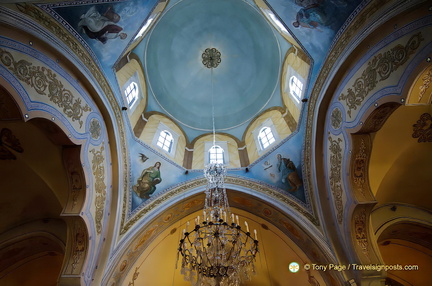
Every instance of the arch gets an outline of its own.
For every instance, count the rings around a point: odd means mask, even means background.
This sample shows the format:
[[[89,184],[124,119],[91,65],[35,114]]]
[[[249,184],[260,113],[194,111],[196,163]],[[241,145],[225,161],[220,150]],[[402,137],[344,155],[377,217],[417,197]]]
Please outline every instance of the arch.
[[[310,60],[302,51],[302,50],[294,46],[292,46],[287,52],[284,59],[281,76],[281,92],[282,100],[287,109],[290,116],[291,121],[294,121],[296,127],[300,118],[301,106],[300,100],[306,93],[307,85],[308,87],[309,76],[311,68]],[[303,86],[301,95],[300,93],[298,100],[292,95],[291,80],[293,76],[298,80],[300,80]]]
[[[424,61],[430,49],[430,42],[423,36],[430,32],[430,26],[425,25],[417,13],[423,9],[422,4],[406,7],[411,16],[405,23],[407,28],[396,31],[394,27],[401,25],[398,13],[402,10],[386,15],[386,20],[378,21],[374,27],[363,34],[358,30],[354,33],[345,32],[333,47],[334,56],[328,58],[324,66],[327,67],[319,77],[309,100],[308,122],[314,122],[306,127],[305,152],[305,173],[312,172],[315,179],[309,187],[314,192],[318,194],[321,210],[321,216],[340,260],[344,263],[357,263],[362,264],[375,263],[379,264],[383,263],[375,235],[370,231],[371,219],[370,215],[375,206],[380,203],[371,188],[373,184],[371,177],[375,175],[371,170],[372,154],[383,125],[404,108],[405,101],[413,81],[428,63]],[[344,275],[347,279],[362,285],[379,285],[385,280],[385,274],[367,271],[345,271]],[[379,59],[403,49],[410,50],[399,64],[393,59],[386,74],[378,74]],[[375,16],[377,20],[383,12],[377,9]],[[345,247],[338,247],[338,243],[345,243]],[[374,81],[368,82],[369,77],[374,77]],[[400,127],[397,132],[402,133]]]
[[[89,251],[88,247],[89,227],[80,215],[88,195],[86,189],[86,181],[80,159],[80,147],[72,143],[60,127],[51,121],[43,118],[33,118],[25,122],[24,118],[16,119],[13,111],[12,118],[2,118],[2,130],[9,130],[11,135],[2,136],[2,140],[11,140],[6,149],[11,154],[13,163],[4,156],[0,162],[2,173],[8,178],[2,181],[2,189],[7,190],[8,194],[2,196],[2,205],[12,204],[12,209],[25,210],[17,215],[6,208],[2,210],[10,212],[8,217],[5,213],[2,217],[1,253],[4,263],[0,268],[2,282],[7,283],[20,280],[24,283],[32,283],[31,280],[21,280],[22,272],[35,268],[40,264],[51,265],[39,273],[48,281],[67,283],[80,283],[81,276]],[[12,110],[17,109],[14,101],[20,102],[21,98],[14,96],[1,86],[5,98],[13,99],[8,101]],[[18,250],[19,255],[10,255]],[[36,274],[30,279],[38,279]],[[19,110],[24,115],[26,111]]]
[[[139,88],[140,94],[138,98],[138,101],[132,110],[127,109],[127,112],[131,126],[135,129],[139,129],[140,125],[142,125],[141,118],[142,114],[145,112],[147,105],[148,99],[146,81],[145,75],[144,75],[141,62],[137,56],[132,54],[129,61],[123,65],[120,69],[116,70],[116,76],[118,84],[120,91],[123,97],[124,106],[128,108],[128,103],[126,99],[124,93],[123,89],[128,82],[132,79],[139,84]],[[136,135],[138,134],[138,130],[135,131]]]
[[[236,168],[241,167],[238,139],[230,135],[223,133],[216,133],[215,138],[215,142],[226,142],[228,155],[229,157],[229,162],[225,162],[228,168]],[[191,167],[193,169],[204,169],[205,156],[209,155],[205,151],[205,142],[213,142],[213,134],[204,134],[194,139],[191,144],[193,147],[193,155]]]
[[[163,247],[171,250],[163,254],[167,261],[173,261],[173,267],[168,267],[163,270],[168,271],[175,268],[174,262],[176,254],[171,251],[176,249],[177,242],[176,238],[187,221],[201,212],[204,204],[203,185],[204,181],[200,179],[168,191],[164,195],[161,199],[164,203],[149,207],[145,216],[139,223],[137,232],[126,234],[121,252],[114,257],[106,273],[103,283],[110,285],[111,283],[122,284],[131,282],[145,270],[141,268],[141,255],[147,256],[153,250],[155,245],[168,238],[173,245]],[[258,221],[259,232],[268,230],[277,232],[283,238],[294,242],[291,246],[302,252],[300,263],[329,263],[335,259],[332,255],[320,232],[310,222],[303,219],[301,215],[280,201],[269,197],[264,191],[257,196],[250,194],[250,188],[256,189],[246,180],[247,187],[235,184],[228,180],[228,197],[231,207],[235,209],[238,214],[250,221],[250,216],[256,217]],[[335,271],[328,272],[320,278],[316,271],[309,273],[326,285],[341,285],[342,277]],[[263,251],[270,251],[271,246],[265,244]],[[176,274],[176,283],[184,278]],[[173,272],[163,272],[172,279]],[[278,267],[288,267],[281,262]],[[271,244],[271,240],[265,238],[266,242]],[[307,281],[308,275],[303,277]],[[261,277],[261,279],[268,279],[268,277]],[[171,193],[176,193],[175,197]],[[276,256],[274,261],[278,261]]]
[[[76,65],[44,42],[36,37],[22,32],[18,33],[8,25],[4,25],[1,49],[3,58],[9,58],[0,65],[0,84],[17,105],[21,118],[9,124],[16,124],[11,128],[13,135],[17,129],[18,140],[26,141],[26,149],[34,152],[25,152],[19,156],[17,161],[26,161],[34,179],[42,186],[45,194],[52,194],[50,200],[55,202],[56,209],[49,214],[48,218],[59,218],[65,221],[64,255],[58,278],[61,283],[86,284],[91,277],[85,273],[94,273],[94,266],[99,262],[103,235],[107,232],[109,204],[111,197],[111,189],[105,186],[111,186],[117,176],[112,176],[111,167],[116,165],[116,159],[111,160],[110,148],[116,148],[116,143],[108,144],[108,136],[118,137],[116,132],[109,135],[105,124],[111,126],[111,118],[99,96],[99,86],[91,85],[96,81],[79,72]],[[40,49],[35,49],[12,39],[29,38]],[[21,70],[26,76],[19,76],[15,68],[18,63],[25,63],[25,70]],[[42,142],[50,142],[51,146],[37,149]],[[27,138],[35,133],[40,134],[36,138]],[[48,164],[52,158],[56,160],[54,164]],[[62,59],[56,62],[50,56]],[[31,70],[39,70],[41,73],[32,73]],[[20,130],[30,130],[29,134]],[[40,211],[46,210],[42,204]],[[18,21],[13,24],[23,25]],[[78,84],[77,78],[83,81]],[[113,94],[106,94],[108,98]]]
[[[167,116],[161,113],[157,112],[145,113],[146,122],[147,121],[139,138],[143,142],[150,146],[153,144],[155,138],[158,134],[160,123],[174,131],[178,136],[176,143],[175,153],[168,156],[179,165],[183,165],[185,154],[185,148],[187,145],[187,138],[182,128],[180,128],[177,123]]]
[[[411,205],[400,203],[393,203],[389,204],[384,204],[374,209],[371,214],[372,224],[378,246],[384,262],[388,265],[400,264],[403,268],[408,265],[414,267],[413,269],[401,271],[391,270],[387,271],[387,278],[396,281],[405,285],[420,285],[428,283],[429,275],[427,271],[432,263],[432,216],[430,211]],[[401,258],[403,258],[403,264],[401,264]]]
[[[256,160],[263,154],[272,148],[260,150],[257,136],[259,131],[265,126],[271,126],[266,124],[266,120],[271,120],[271,124],[277,134],[276,136],[278,137],[275,143],[279,142],[290,135],[292,131],[286,120],[286,113],[280,108],[271,108],[266,110],[259,115],[253,119],[244,132],[242,140],[244,141],[248,152],[248,156],[249,162],[253,163]]]

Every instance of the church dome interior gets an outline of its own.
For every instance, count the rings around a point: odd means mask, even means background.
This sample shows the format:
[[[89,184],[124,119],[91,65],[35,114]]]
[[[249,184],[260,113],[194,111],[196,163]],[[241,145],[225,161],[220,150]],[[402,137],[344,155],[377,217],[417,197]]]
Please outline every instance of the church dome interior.
[[[0,2],[0,215],[0,285],[27,285],[272,286],[299,285],[418,286],[429,285],[432,256],[432,89],[432,4],[425,0],[147,0],[30,1],[10,0]]]

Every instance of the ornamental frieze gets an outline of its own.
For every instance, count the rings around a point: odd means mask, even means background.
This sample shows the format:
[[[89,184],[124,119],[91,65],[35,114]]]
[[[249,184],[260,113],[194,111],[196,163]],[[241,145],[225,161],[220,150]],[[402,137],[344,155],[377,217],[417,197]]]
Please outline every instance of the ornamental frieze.
[[[128,199],[127,194],[124,194],[123,208],[122,213],[122,219],[120,235],[124,234],[140,219],[148,213],[157,208],[161,204],[179,195],[196,188],[205,186],[207,182],[205,178],[202,178],[185,183],[167,190],[146,205],[135,215],[128,220],[127,219],[127,201]],[[265,194],[289,207],[294,209],[304,216],[315,225],[319,226],[320,224],[318,219],[311,210],[308,210],[306,205],[302,205],[292,199],[286,195],[265,185],[238,177],[229,176],[225,178],[225,183],[252,189],[258,192]]]
[[[408,61],[411,55],[416,51],[420,44],[424,39],[420,32],[411,37],[405,45],[398,44],[389,50],[378,54],[369,62],[359,78],[355,79],[354,84],[343,93],[337,98],[341,101],[344,101],[348,109],[347,113],[351,118],[353,110],[357,110],[363,103],[363,102],[370,93],[377,85],[378,82],[383,81],[389,78],[391,74]]]
[[[362,138],[360,142],[359,150],[358,151],[355,156],[353,167],[354,171],[353,172],[353,179],[355,186],[365,198],[365,185],[367,177],[367,160],[366,145],[364,139]]]
[[[74,95],[73,92],[65,88],[61,80],[57,79],[57,74],[47,67],[34,65],[24,59],[16,60],[12,54],[4,49],[0,48],[0,60],[3,65],[9,69],[18,80],[25,83],[39,95],[46,96],[48,100],[57,106],[63,113],[66,117],[70,118],[73,122],[77,121],[81,128],[83,124],[82,118],[85,112],[90,112],[91,108],[87,104],[83,103],[81,98]]]
[[[432,77],[432,69],[431,67],[422,78],[423,84],[419,87],[419,91],[418,102],[420,103],[422,101],[423,97],[430,86]]]
[[[362,252],[365,256],[369,257],[368,246],[369,245],[367,235],[366,214],[365,210],[363,208],[359,213],[354,216],[354,226],[355,238],[359,247],[361,248]]]
[[[329,180],[331,192],[332,192],[335,206],[337,219],[340,224],[343,220],[343,204],[342,195],[343,191],[342,186],[341,172],[342,166],[342,150],[341,146],[342,140],[341,138],[333,139],[332,137],[328,137],[329,143],[330,143],[329,147],[330,155],[329,161],[330,165],[330,175]]]
[[[420,117],[420,118],[413,126],[413,132],[412,137],[414,138],[418,138],[418,143],[425,142],[432,142],[432,115],[428,113],[423,113]]]
[[[92,163],[92,167],[93,175],[95,182],[95,190],[96,194],[95,201],[95,218],[96,230],[99,235],[102,229],[102,222],[103,216],[106,197],[105,171],[105,160],[103,152],[104,152],[104,144],[102,144],[100,150],[92,149],[89,152],[93,154]]]

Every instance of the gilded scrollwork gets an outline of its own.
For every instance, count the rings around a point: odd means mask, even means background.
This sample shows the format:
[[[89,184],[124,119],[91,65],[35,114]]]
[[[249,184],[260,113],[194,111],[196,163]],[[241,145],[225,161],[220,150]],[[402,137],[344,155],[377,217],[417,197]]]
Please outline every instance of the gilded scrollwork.
[[[340,145],[342,141],[341,137],[336,140],[331,137],[327,137],[330,143],[329,147],[330,155],[330,179],[329,177],[330,187],[333,195],[336,211],[337,219],[339,223],[342,223],[343,217],[343,208],[342,193],[343,193],[341,177],[342,159],[342,149]]]
[[[420,118],[413,126],[413,132],[412,137],[414,138],[418,138],[418,143],[425,142],[432,142],[432,115],[428,113],[423,113],[420,117]]]
[[[72,262],[71,266],[72,270],[71,273],[74,273],[77,267],[80,263],[82,259],[86,249],[86,242],[87,240],[85,231],[81,224],[77,223],[76,223],[74,227],[75,228],[74,232],[75,234],[74,241],[72,258]]]
[[[99,121],[97,119],[93,118],[90,122],[89,132],[90,132],[92,138],[95,140],[99,139],[101,134],[101,125]]]
[[[264,193],[286,205],[295,209],[316,225],[319,225],[319,220],[309,211],[282,193],[265,186],[257,182],[254,182],[237,177],[228,176],[225,180],[226,183],[253,189],[258,192]],[[137,214],[128,221],[122,221],[122,228],[120,234],[126,233],[139,219],[162,203],[189,190],[204,186],[206,185],[206,180],[204,178],[188,182],[170,190],[147,205]],[[125,219],[126,214],[123,208],[123,219]]]
[[[408,41],[405,46],[399,44],[388,51],[378,54],[369,62],[359,78],[357,78],[351,88],[347,89],[346,93],[342,93],[339,97],[339,101],[345,101],[348,108],[347,114],[351,117],[352,111],[360,107],[364,100],[375,87],[379,81],[383,81],[389,78],[389,76],[401,66],[407,62],[410,57],[420,45],[420,44],[424,39],[420,32],[411,37]]]
[[[342,113],[340,109],[338,108],[336,108],[332,111],[331,116],[331,125],[335,130],[340,128],[341,127],[342,119]]]
[[[426,74],[422,77],[423,83],[419,88],[420,89],[419,93],[418,102],[420,102],[421,101],[423,97],[426,92],[426,91],[429,87],[432,79],[432,69],[429,69]]]
[[[353,179],[354,183],[363,196],[365,196],[364,183],[365,185],[367,173],[366,172],[367,155],[366,151],[366,147],[364,139],[361,139],[360,146],[357,154],[355,155],[354,164]]]
[[[62,109],[63,113],[73,121],[78,121],[81,128],[83,123],[82,117],[86,111],[90,113],[91,109],[87,104],[83,104],[80,98],[76,98],[70,90],[66,89],[61,81],[57,79],[57,75],[51,70],[42,66],[35,66],[31,63],[23,59],[16,61],[11,53],[1,48],[0,49],[0,60],[4,66],[8,68],[20,81],[24,82],[34,89],[38,94],[47,96],[49,100]]]
[[[89,151],[93,154],[92,163],[92,168],[93,174],[95,181],[95,189],[96,193],[95,204],[96,211],[95,216],[96,229],[98,234],[100,234],[102,229],[102,222],[106,197],[105,172],[103,150],[104,152],[104,144],[99,150],[93,149]]]
[[[364,209],[362,209],[359,213],[354,216],[355,238],[364,255],[368,257],[369,255],[368,248],[369,242],[368,244],[367,234],[366,217],[366,213]]]

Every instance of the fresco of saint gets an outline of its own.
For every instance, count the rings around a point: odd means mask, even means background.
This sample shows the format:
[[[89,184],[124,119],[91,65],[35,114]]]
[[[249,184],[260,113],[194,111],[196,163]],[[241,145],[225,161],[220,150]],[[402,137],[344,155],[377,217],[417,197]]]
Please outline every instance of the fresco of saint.
[[[291,192],[297,191],[302,185],[302,181],[293,162],[288,158],[283,158],[281,154],[277,154],[278,163],[277,166],[278,170],[281,174],[282,179],[281,180],[283,183],[288,182],[291,188],[288,190]]]
[[[120,15],[114,12],[113,8],[111,6],[107,9],[103,15],[102,15],[97,11],[96,6],[92,6],[85,14],[81,15],[80,20],[78,24],[78,30],[83,32],[91,39],[95,39],[99,41],[104,44],[110,39],[121,38],[119,39],[124,39],[128,36],[126,33],[122,32],[123,28],[116,24],[120,19]]]
[[[157,161],[154,166],[144,169],[141,174],[137,181],[137,184],[133,186],[133,191],[142,199],[148,199],[154,193],[156,189],[156,185],[160,183],[162,179],[160,175],[160,169],[161,163]]]

